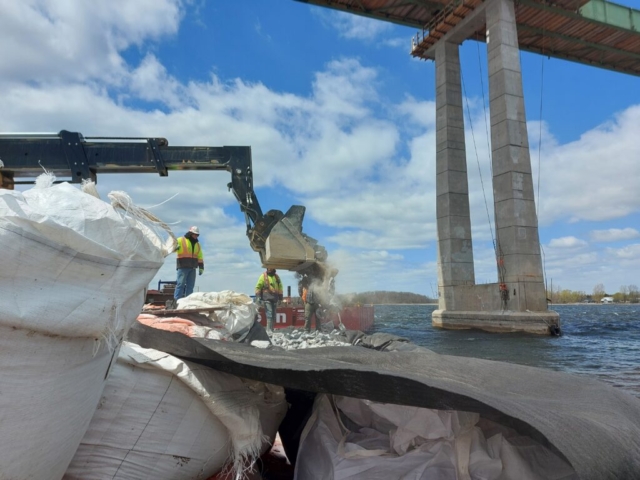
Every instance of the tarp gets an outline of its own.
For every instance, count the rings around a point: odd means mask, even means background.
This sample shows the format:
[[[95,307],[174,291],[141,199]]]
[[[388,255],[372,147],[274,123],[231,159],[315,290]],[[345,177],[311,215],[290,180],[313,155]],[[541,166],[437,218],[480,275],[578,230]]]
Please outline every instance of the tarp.
[[[181,358],[245,378],[254,379],[300,391],[329,393],[380,402],[437,409],[476,412],[482,417],[512,428],[522,435],[529,436],[569,462],[583,480],[599,480],[640,478],[640,399],[595,380],[538,368],[478,359],[441,355],[420,347],[405,345],[405,351],[380,352],[360,347],[333,347],[293,351],[283,351],[275,349],[256,349],[245,345],[190,338],[177,334],[150,329],[137,324],[129,333],[129,338],[142,346],[159,349]]]

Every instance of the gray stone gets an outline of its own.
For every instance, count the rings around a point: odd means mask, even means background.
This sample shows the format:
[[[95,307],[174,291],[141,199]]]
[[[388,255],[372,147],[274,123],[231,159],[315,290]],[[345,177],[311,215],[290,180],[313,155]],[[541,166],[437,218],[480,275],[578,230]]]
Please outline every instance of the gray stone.
[[[450,216],[469,217],[470,213],[468,199],[468,195],[464,194],[448,193],[450,194],[441,195],[436,198],[436,215],[438,220],[441,218]]]
[[[521,72],[510,69],[505,67],[506,68],[497,69],[495,73],[491,74],[489,78],[489,99],[494,100],[503,95],[511,95],[517,97],[523,98],[522,83]]]
[[[455,193],[468,195],[468,186],[467,171],[462,171],[448,170],[436,175],[436,195],[438,196],[449,193]]]
[[[436,125],[442,126],[438,128],[454,127],[464,129],[463,109],[458,106],[445,104],[437,108],[436,113]]]
[[[473,257],[472,244],[470,239],[448,239],[448,240],[439,240],[440,258],[443,263],[466,263],[473,264]]]
[[[490,106],[490,122],[491,126],[498,124],[505,120],[515,120],[523,122],[526,122],[525,108],[523,98],[519,96],[507,94],[504,94],[494,99]]]
[[[445,148],[436,152],[436,173],[438,174],[448,170],[461,171],[467,171],[466,158],[466,152],[464,148]]]
[[[533,200],[517,199],[511,199],[501,201],[495,203],[495,215],[496,229],[499,233],[501,229],[512,226],[529,227],[537,228],[537,219],[535,209],[535,204]]]
[[[442,283],[441,284],[447,294],[448,292],[446,287],[462,285],[473,285],[475,282],[475,275],[473,262],[465,263],[457,262],[439,262],[441,279]]]
[[[470,217],[466,217],[450,215],[450,216],[442,218],[441,221],[437,222],[438,236],[438,240],[457,239],[471,239]]]
[[[508,145],[500,148],[492,147],[492,167],[494,178],[509,172],[514,171],[531,174],[531,167],[529,149],[526,147]]]
[[[532,178],[529,173],[515,171],[511,171],[493,177],[494,194],[494,200],[496,204],[505,200],[518,199],[534,201],[534,195]]]

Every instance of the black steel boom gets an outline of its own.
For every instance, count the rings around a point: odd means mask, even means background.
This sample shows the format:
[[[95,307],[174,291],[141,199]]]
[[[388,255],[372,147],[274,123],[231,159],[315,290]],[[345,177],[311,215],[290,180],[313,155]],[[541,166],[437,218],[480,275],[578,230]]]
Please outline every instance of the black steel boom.
[[[63,130],[56,134],[0,134],[0,188],[12,189],[14,184],[30,184],[45,170],[74,183],[87,179],[96,180],[99,173],[157,173],[161,176],[167,176],[170,170],[225,170],[231,172],[231,181],[228,186],[235,196],[245,217],[250,246],[260,254],[263,265],[296,270],[326,259],[326,250],[313,239],[301,233],[305,207],[293,205],[285,215],[280,210],[271,210],[263,214],[253,188],[251,146],[227,146],[221,147],[169,146],[166,138],[104,137],[83,137],[80,133]],[[17,177],[27,180],[14,181]],[[273,240],[268,243],[270,235]]]

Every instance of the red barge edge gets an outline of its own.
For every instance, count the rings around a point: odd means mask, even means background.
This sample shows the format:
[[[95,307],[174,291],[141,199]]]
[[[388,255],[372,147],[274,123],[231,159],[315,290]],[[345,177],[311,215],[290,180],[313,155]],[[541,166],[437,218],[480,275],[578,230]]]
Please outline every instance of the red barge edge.
[[[339,328],[341,322],[347,330],[359,330],[366,333],[372,329],[374,324],[374,305],[362,305],[360,306],[354,306],[344,307],[338,312],[331,314],[328,319],[323,320],[323,324],[333,322],[334,328]],[[291,306],[278,306],[276,312],[276,320],[274,325],[274,329],[281,329],[289,327],[301,328],[304,327],[305,319],[304,306],[300,305],[293,305]],[[260,308],[259,312],[261,325],[266,326],[266,318],[264,308]],[[312,318],[311,329],[315,329],[315,318]]]
[[[327,319],[323,320],[324,324],[333,322],[334,328],[339,328],[341,322],[347,330],[358,330],[366,333],[372,330],[374,325],[374,305],[358,305],[344,307],[338,312],[331,313]],[[289,327],[300,328],[304,327],[305,318],[303,305],[285,305],[277,306],[277,315],[274,329],[281,329]],[[146,304],[164,305],[166,301],[173,298],[173,289],[164,287],[160,290],[161,284],[158,290],[151,289],[146,292]],[[266,318],[264,308],[259,308],[260,324],[266,327]],[[311,328],[315,329],[315,318],[312,318]],[[160,282],[163,283],[175,283],[173,282]]]

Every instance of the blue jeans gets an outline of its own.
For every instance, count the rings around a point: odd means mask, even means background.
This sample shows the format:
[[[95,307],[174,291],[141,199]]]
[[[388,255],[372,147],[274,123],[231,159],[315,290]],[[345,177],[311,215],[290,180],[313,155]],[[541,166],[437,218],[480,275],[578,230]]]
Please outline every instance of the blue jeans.
[[[276,319],[277,311],[276,313],[277,303],[278,302],[274,301],[265,300],[264,302],[267,325],[267,330],[273,330]]]
[[[174,294],[174,299],[177,300],[193,293],[196,277],[196,268],[181,268],[177,270],[177,283],[176,288]]]

